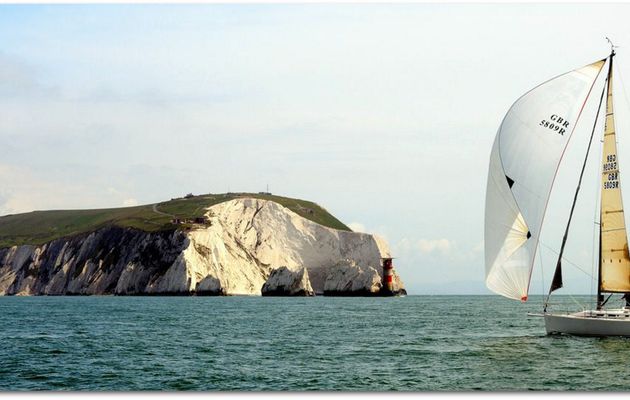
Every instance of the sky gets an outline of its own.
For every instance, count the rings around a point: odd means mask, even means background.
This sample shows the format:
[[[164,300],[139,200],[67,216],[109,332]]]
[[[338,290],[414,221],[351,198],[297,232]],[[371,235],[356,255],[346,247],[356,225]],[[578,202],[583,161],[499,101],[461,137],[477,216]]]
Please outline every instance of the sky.
[[[195,194],[269,190],[275,194],[315,201],[355,230],[383,235],[396,258],[394,264],[410,294],[491,294],[484,286],[483,234],[485,194],[490,149],[500,122],[512,103],[528,90],[550,78],[608,56],[607,35],[617,44],[619,80],[630,79],[630,32],[627,28],[628,3],[360,4],[316,3],[312,4],[0,5],[0,215],[40,210],[115,207],[158,202],[189,193]],[[543,230],[541,267],[534,270],[531,293],[546,292],[568,213],[575,183],[555,187]],[[591,269],[594,189],[584,188],[586,200],[578,204],[575,235],[570,238],[566,257],[583,269]],[[566,267],[567,292],[591,293],[591,278],[581,270]],[[624,128],[630,136],[630,119],[618,122],[620,164],[630,159],[630,145],[624,145]],[[579,142],[559,173],[571,177],[579,156]],[[628,95],[619,90],[619,119],[629,108]],[[589,175],[596,188],[596,169]]]

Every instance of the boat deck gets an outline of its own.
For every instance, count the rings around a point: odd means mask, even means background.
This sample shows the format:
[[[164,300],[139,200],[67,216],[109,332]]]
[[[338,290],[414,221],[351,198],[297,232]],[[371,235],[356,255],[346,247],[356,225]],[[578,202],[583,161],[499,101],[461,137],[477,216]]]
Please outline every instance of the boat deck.
[[[556,313],[552,314],[550,313],[544,314],[546,330],[548,334],[567,334],[585,336],[630,336],[630,309],[624,308],[622,309],[596,310],[588,310],[574,313],[560,314]]]

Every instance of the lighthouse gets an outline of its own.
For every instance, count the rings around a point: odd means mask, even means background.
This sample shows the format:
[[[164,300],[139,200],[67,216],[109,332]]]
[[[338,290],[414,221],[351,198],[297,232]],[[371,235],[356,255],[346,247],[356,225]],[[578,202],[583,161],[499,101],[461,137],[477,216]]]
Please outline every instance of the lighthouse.
[[[393,274],[393,261],[392,263],[393,258],[382,258],[383,273],[382,282],[381,295],[394,295]]]

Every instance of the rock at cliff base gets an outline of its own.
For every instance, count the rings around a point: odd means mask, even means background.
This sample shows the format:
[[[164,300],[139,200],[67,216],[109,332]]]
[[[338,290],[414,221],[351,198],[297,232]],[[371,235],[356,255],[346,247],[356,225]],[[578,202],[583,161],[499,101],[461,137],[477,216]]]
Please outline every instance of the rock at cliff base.
[[[366,266],[362,268],[356,264],[355,260],[347,259],[339,262],[330,269],[324,285],[324,295],[333,296],[352,296],[379,295],[382,286],[381,277],[376,269],[370,266]]]
[[[307,269],[303,268],[297,271],[292,271],[286,267],[281,267],[273,271],[263,286],[261,292],[263,296],[314,296],[314,292],[310,282]]]

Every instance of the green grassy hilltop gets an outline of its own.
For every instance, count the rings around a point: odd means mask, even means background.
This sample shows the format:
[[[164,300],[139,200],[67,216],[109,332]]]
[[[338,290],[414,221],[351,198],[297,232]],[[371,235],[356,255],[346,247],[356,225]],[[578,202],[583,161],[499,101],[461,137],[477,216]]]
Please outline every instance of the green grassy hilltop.
[[[170,222],[172,218],[188,219],[203,216],[207,207],[237,198],[249,197],[270,200],[280,204],[301,216],[324,226],[336,229],[350,231],[348,227],[338,220],[324,209],[315,203],[308,201],[266,194],[238,193],[228,193],[226,194],[210,194],[180,198],[154,204],[120,208],[81,210],[59,210],[37,211],[0,217],[0,248],[26,244],[39,245],[61,237],[92,231],[104,226],[111,225],[134,228],[146,231],[154,231],[184,228],[188,225],[175,225]]]

